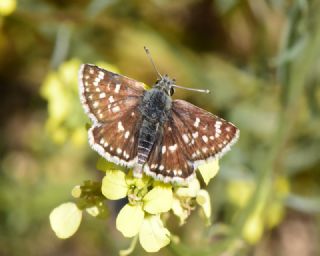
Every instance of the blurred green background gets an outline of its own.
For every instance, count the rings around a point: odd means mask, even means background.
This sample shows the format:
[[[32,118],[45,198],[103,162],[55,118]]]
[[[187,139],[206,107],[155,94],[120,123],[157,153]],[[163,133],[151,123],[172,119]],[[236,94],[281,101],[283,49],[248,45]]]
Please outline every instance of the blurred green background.
[[[157,77],[143,50],[144,45],[149,47],[160,72],[175,77],[179,85],[212,90],[210,95],[177,90],[174,97],[187,100],[236,124],[241,130],[240,140],[220,162],[221,168],[219,174],[209,185],[213,209],[212,226],[206,227],[198,214],[192,214],[185,226],[179,228],[177,219],[171,221],[170,230],[180,238],[181,244],[173,243],[154,255],[250,255],[267,256],[272,255],[308,256],[319,255],[320,205],[320,2],[316,0],[194,0],[177,1],[161,0],[144,1],[103,0],[0,0],[0,81],[1,85],[0,128],[0,255],[115,255],[130,243],[115,228],[115,217],[119,208],[109,205],[109,219],[103,221],[86,216],[78,232],[69,240],[58,240],[50,228],[48,218],[50,211],[60,203],[72,200],[70,190],[85,179],[99,180],[102,174],[95,170],[96,155],[87,144],[85,124],[88,120],[82,110],[77,93],[77,71],[81,63],[96,63],[151,85]],[[146,255],[139,245],[133,255]]]

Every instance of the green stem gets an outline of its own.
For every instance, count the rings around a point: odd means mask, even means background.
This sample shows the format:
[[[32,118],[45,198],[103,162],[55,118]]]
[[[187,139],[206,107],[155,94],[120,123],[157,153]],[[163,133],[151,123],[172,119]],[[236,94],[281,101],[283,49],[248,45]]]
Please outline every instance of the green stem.
[[[293,60],[282,63],[277,70],[279,82],[282,87],[281,109],[278,116],[278,127],[275,133],[268,150],[265,153],[264,161],[261,161],[257,168],[259,175],[257,182],[256,190],[245,209],[240,213],[234,224],[234,230],[230,237],[207,248],[195,251],[190,250],[185,246],[180,245],[173,248],[177,255],[200,255],[219,255],[228,251],[231,256],[239,244],[239,240],[242,236],[243,228],[254,212],[258,211],[263,211],[267,206],[268,198],[272,191],[272,179],[278,159],[282,154],[284,146],[288,140],[295,124],[296,116],[300,95],[302,95],[305,82],[320,52],[320,26],[316,26],[320,23],[320,17],[317,13],[318,8],[310,8],[313,12],[312,18],[316,17],[318,21],[314,21],[315,26],[313,31],[306,31],[303,36],[307,36],[307,42],[297,57]],[[300,39],[301,33],[301,22],[307,23],[309,15],[305,15],[305,9],[301,9],[301,3],[297,0],[293,6],[289,15],[289,19],[285,41],[281,51],[287,51]]]
[[[303,94],[303,89],[308,76],[319,53],[320,35],[320,26],[317,26],[315,31],[309,36],[309,39],[302,51],[294,61],[285,63],[280,67],[278,71],[280,75],[279,77],[283,87],[282,96],[282,108],[278,117],[278,127],[269,149],[266,153],[265,161],[261,163],[259,168],[260,172],[257,182],[257,187],[255,192],[248,205],[240,215],[236,223],[234,235],[234,240],[240,237],[244,226],[246,222],[250,217],[250,214],[255,211],[259,207],[266,208],[268,196],[271,194],[272,184],[272,178],[278,158],[282,155],[284,146],[289,139],[295,123],[297,110],[300,96]],[[301,18],[306,17],[299,13],[296,5],[300,5],[297,0],[290,17],[292,18],[289,23],[286,46],[284,50],[288,50],[300,38],[297,38],[297,31],[301,22]],[[320,21],[320,19],[318,15],[318,25]]]
[[[120,250],[119,253],[120,256],[126,256],[131,254],[134,250],[136,246],[138,239],[138,235],[134,237],[133,238],[130,244],[129,248],[128,248],[124,250]]]

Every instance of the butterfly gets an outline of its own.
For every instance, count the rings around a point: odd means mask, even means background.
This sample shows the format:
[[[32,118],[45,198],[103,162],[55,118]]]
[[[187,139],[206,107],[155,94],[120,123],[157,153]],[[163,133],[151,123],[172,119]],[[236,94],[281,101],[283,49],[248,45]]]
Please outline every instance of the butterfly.
[[[166,75],[160,77],[150,90],[146,90],[144,83],[135,80],[122,75],[111,72],[91,64],[82,64],[79,73],[79,90],[82,106],[93,123],[88,132],[89,143],[92,148],[107,160],[129,168],[133,167],[134,177],[141,177],[144,173],[158,180],[168,183],[186,183],[195,177],[195,171],[199,165],[211,160],[220,158],[237,141],[240,131],[233,124],[183,100],[172,100],[171,97],[174,92],[175,82]]]

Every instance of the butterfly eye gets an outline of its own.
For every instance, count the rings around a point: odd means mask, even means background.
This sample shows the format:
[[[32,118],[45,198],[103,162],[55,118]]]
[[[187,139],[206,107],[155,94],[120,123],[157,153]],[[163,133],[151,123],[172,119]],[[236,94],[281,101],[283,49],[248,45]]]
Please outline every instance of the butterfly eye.
[[[169,94],[171,97],[174,93],[174,88],[172,86],[169,90]]]

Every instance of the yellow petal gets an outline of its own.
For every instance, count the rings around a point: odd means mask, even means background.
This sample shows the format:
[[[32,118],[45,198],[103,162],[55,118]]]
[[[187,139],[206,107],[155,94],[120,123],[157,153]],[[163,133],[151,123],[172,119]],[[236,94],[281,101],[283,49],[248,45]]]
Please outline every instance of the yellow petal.
[[[164,227],[159,215],[151,215],[147,217],[146,217],[143,222],[139,233],[139,240],[142,247],[148,252],[157,252],[163,247],[169,244],[170,242],[170,232]]]
[[[14,12],[14,11],[16,8],[16,0],[1,0],[0,3],[0,14],[1,16],[5,16],[9,15]]]
[[[208,163],[203,164],[198,167],[200,173],[203,178],[204,182],[205,182],[207,186],[208,184],[213,177],[218,173],[219,168],[219,164],[218,160],[213,160],[215,161],[211,161]]]
[[[144,218],[144,212],[141,205],[134,205],[126,204],[121,210],[118,215],[116,221],[116,226],[118,230],[122,233],[124,237],[133,237],[138,234]]]
[[[187,187],[179,187],[179,188],[175,190],[175,195],[177,195],[179,197],[196,197],[200,189],[200,184],[198,180],[197,179],[193,179],[188,185]]]
[[[62,239],[68,238],[74,234],[77,230],[81,222],[82,218],[82,211],[77,207],[75,203],[70,202],[62,204],[54,209],[53,210],[50,214],[49,218],[51,227],[57,236],[58,237]]]
[[[173,200],[173,196],[172,189],[171,185],[166,184],[157,185],[150,191],[145,195],[143,199],[144,203],[144,210],[152,214],[156,214],[169,211],[171,209]]]
[[[111,200],[116,200],[125,197],[127,194],[128,189],[125,178],[125,173],[121,171],[117,170],[111,170],[113,171],[108,171],[102,181],[102,186],[101,190],[103,195],[107,198]]]
[[[76,83],[77,83],[77,79],[76,79],[78,72],[80,64],[81,66],[81,61],[78,59],[72,59],[70,60],[65,62],[61,64],[58,70],[58,74],[60,78],[66,86],[70,86]],[[76,85],[73,89],[77,89]]]
[[[175,197],[174,197],[172,206],[172,210],[174,214],[178,217],[180,221],[180,225],[182,225],[186,222],[185,221],[189,215],[187,210],[183,208],[179,199]]]
[[[204,215],[205,215],[206,219],[210,222],[211,212],[211,203],[209,193],[205,190],[201,189],[198,193],[196,199],[197,203],[202,207]]]
[[[263,222],[260,215],[256,213],[254,213],[248,218],[243,228],[242,233],[243,236],[245,240],[251,244],[254,244],[258,242],[261,238],[263,234],[264,228]]]
[[[148,186],[149,182],[152,179],[149,176],[145,175],[144,174],[142,178],[136,178],[133,176],[133,172],[131,169],[126,176],[126,181],[128,186],[133,186],[139,189],[143,189],[144,187]]]

